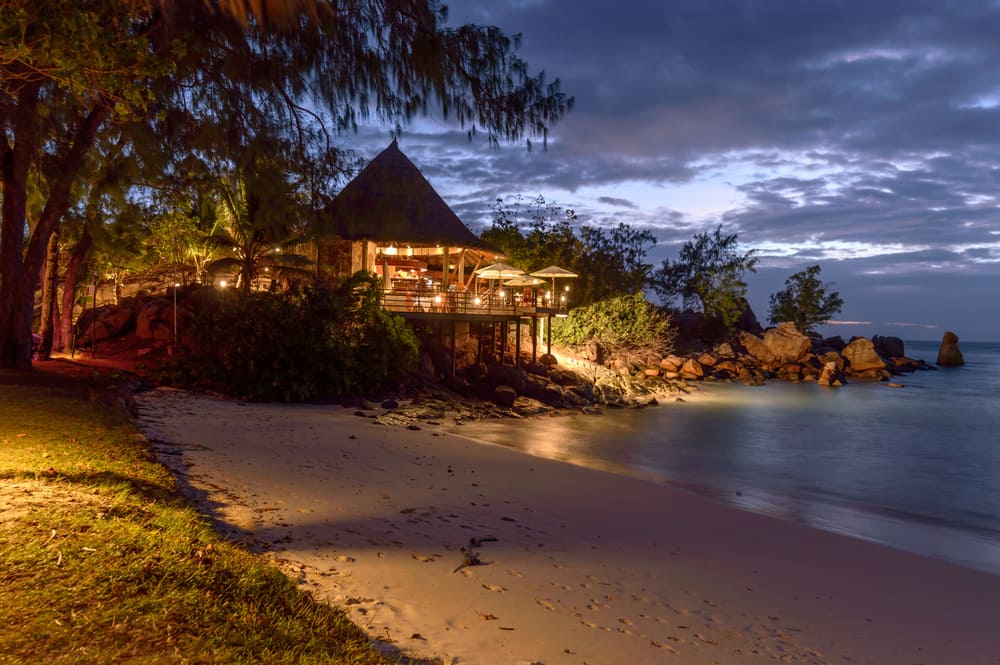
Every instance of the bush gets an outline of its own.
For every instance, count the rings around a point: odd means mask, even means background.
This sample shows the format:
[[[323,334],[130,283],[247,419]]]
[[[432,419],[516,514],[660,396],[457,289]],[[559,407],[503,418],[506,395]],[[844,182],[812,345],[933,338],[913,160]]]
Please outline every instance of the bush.
[[[589,306],[572,310],[568,318],[555,320],[552,330],[553,341],[565,345],[578,346],[594,340],[606,350],[613,351],[629,348],[649,348],[664,354],[672,352],[676,331],[671,326],[670,316],[661,309],[647,301],[641,292],[604,300]]]
[[[240,298],[233,292],[224,292],[219,299],[202,299],[194,320],[189,343],[179,350],[178,357],[167,369],[163,379],[182,386],[210,388],[237,397],[258,400],[303,401],[359,394],[387,387],[415,367],[420,343],[402,318],[381,309],[378,281],[371,275],[359,273],[336,289],[311,288],[298,293],[252,293]]]

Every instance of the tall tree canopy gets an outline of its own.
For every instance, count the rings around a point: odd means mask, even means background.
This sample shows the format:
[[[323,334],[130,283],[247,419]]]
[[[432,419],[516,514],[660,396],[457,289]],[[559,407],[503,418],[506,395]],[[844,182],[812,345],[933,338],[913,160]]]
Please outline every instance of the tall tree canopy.
[[[445,10],[436,0],[228,0],[217,3],[201,0],[6,0],[0,16],[0,179],[3,195],[0,223],[0,367],[30,367],[31,325],[35,294],[49,239],[74,201],[73,189],[97,139],[108,131],[132,137],[128,149],[146,157],[169,151],[169,159],[145,159],[145,167],[183,179],[189,159],[232,165],[236,149],[258,136],[281,135],[293,158],[308,166],[309,185],[318,190],[331,186],[344,156],[334,143],[338,133],[371,118],[401,122],[421,113],[437,113],[488,134],[491,142],[548,136],[549,128],[571,108],[572,101],[541,73],[533,76],[516,53],[518,41],[489,26],[444,27]],[[28,220],[29,185],[35,172],[45,177],[45,202],[37,219]]]
[[[718,317],[727,328],[731,328],[738,320],[743,310],[747,286],[742,277],[746,271],[754,272],[757,259],[753,257],[753,250],[742,253],[738,251],[738,234],[724,234],[720,225],[712,233],[704,232],[696,235],[684,244],[676,262],[667,258],[651,277],[650,284],[660,297],[667,303],[679,299],[685,309],[699,309],[704,313]]]
[[[844,303],[838,292],[828,290],[830,285],[821,281],[820,275],[821,269],[819,265],[813,265],[791,275],[785,282],[785,289],[770,296],[769,319],[771,323],[792,322],[799,331],[807,334],[812,332],[818,324],[824,323],[841,311]]]

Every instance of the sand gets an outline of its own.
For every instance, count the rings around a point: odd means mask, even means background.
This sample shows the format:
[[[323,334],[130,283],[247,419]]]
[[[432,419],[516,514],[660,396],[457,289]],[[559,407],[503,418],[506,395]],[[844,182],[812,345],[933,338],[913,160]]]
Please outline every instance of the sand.
[[[140,425],[160,455],[181,474],[182,485],[227,535],[270,558],[320,598],[342,606],[381,646],[415,657],[462,664],[773,663],[1000,664],[1000,577],[728,507],[683,490],[540,458],[475,441],[475,422],[449,434],[445,425],[421,423],[419,430],[381,425],[341,407],[246,404],[160,388],[139,396]],[[480,564],[457,569],[466,557],[461,548],[474,550]],[[511,423],[530,434],[530,419]]]

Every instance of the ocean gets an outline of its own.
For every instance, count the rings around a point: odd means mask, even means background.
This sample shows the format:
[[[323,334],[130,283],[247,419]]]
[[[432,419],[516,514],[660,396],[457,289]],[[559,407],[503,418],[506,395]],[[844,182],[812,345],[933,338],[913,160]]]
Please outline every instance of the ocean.
[[[538,455],[684,488],[742,508],[1000,574],[1000,343],[959,343],[967,365],[902,375],[894,379],[904,387],[893,388],[883,383],[855,382],[836,390],[811,384],[772,381],[760,387],[702,382],[698,398],[637,410],[608,410],[602,415],[534,419],[530,427],[505,421],[483,422],[459,431],[466,436],[474,428],[476,438]],[[907,356],[935,362],[939,342],[907,342]]]

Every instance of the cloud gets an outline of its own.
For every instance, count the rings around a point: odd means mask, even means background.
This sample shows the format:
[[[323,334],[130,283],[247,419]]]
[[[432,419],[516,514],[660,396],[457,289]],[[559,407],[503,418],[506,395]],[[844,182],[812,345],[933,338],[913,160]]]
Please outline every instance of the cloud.
[[[635,203],[626,199],[606,196],[602,196],[598,198],[599,202],[618,208],[627,208],[635,210],[639,209],[639,206]]]

